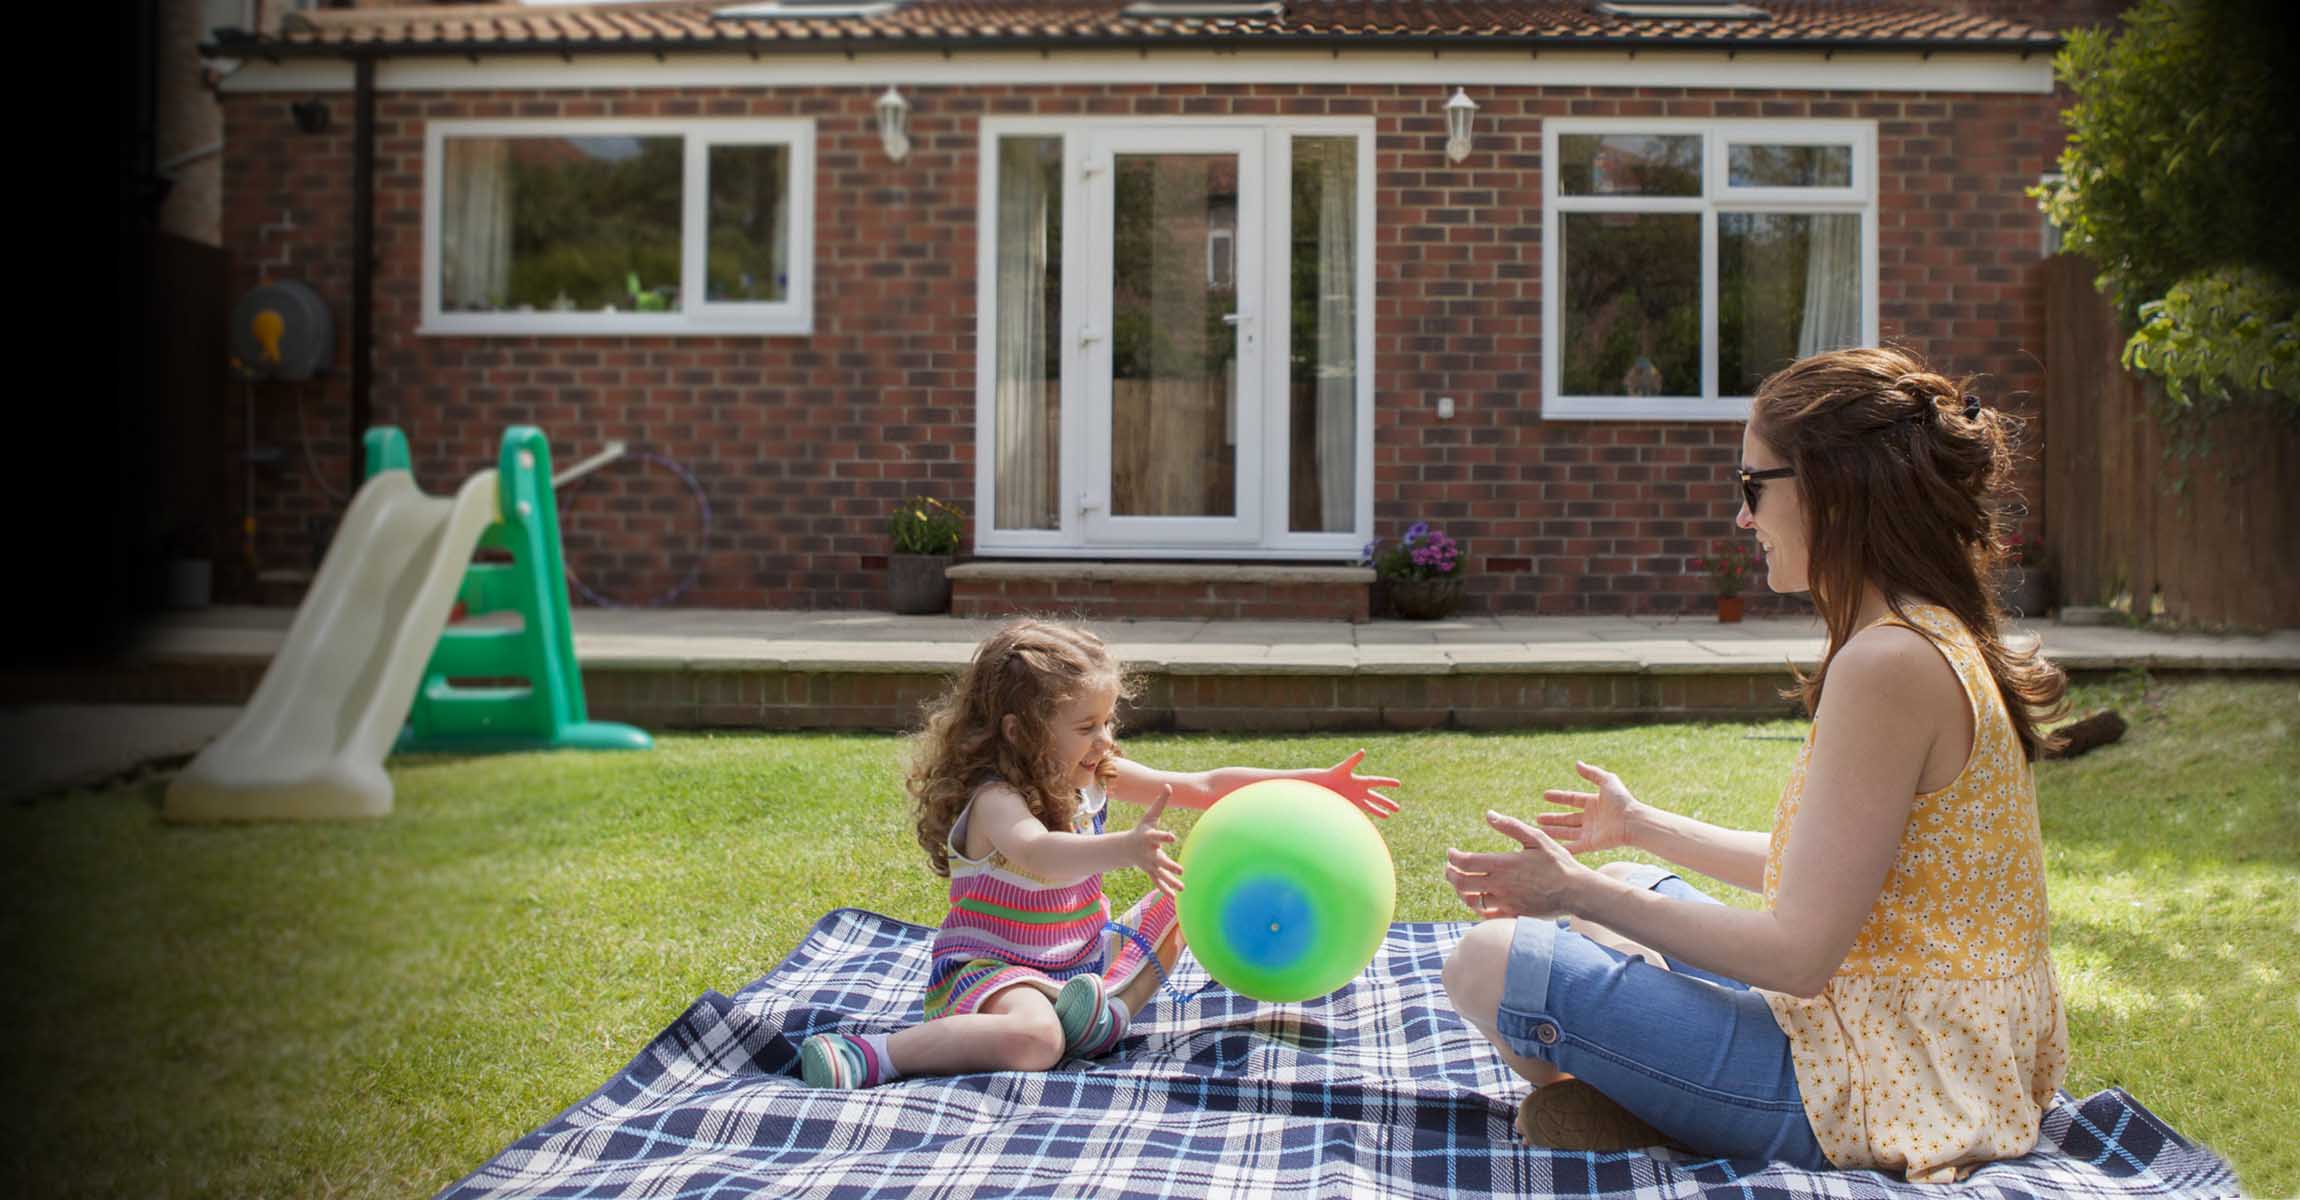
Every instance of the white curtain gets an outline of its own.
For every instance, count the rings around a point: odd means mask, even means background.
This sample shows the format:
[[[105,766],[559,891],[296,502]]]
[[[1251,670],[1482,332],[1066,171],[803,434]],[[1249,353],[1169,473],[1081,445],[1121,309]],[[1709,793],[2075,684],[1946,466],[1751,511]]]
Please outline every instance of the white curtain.
[[[1049,185],[1059,186],[1059,172],[1048,173],[1041,166],[1041,139],[1002,139],[998,196],[995,392],[996,449],[994,487],[997,529],[1054,529],[1059,523],[1056,507],[1056,471],[1050,435],[1049,382],[1045,370],[1049,316],[1045,282],[1052,236]]]
[[[770,159],[777,173],[770,184],[773,197],[771,263],[772,276],[766,298],[779,302],[790,299],[789,280],[790,248],[789,217],[794,198],[791,171],[791,155],[788,149],[778,147],[772,153]]]
[[[445,310],[490,310],[507,306],[511,249],[511,190],[509,178],[509,143],[501,139],[456,138],[445,141],[441,301]]]
[[[1860,215],[1828,214],[1810,216],[1804,309],[1798,337],[1797,354],[1800,358],[1827,350],[1857,346],[1862,343]]]
[[[1320,496],[1321,531],[1348,532],[1354,528],[1356,442],[1355,295],[1355,141],[1323,140],[1315,165],[1321,172],[1317,282],[1316,459]]]

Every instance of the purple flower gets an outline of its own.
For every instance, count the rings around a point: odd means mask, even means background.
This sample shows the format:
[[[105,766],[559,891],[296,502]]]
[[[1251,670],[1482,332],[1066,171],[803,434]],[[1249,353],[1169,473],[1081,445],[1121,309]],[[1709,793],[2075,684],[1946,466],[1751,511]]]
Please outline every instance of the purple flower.
[[[1429,533],[1430,528],[1427,522],[1417,521],[1409,527],[1404,536],[1404,542],[1410,544]]]

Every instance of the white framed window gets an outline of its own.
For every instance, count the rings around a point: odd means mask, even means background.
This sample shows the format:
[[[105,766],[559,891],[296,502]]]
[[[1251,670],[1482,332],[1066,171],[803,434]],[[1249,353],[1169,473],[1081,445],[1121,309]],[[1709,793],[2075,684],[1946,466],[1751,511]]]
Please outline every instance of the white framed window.
[[[1363,118],[1145,118],[989,117],[982,122],[978,291],[977,551],[1015,556],[1355,559],[1372,529],[1374,122]]]
[[[1547,121],[1544,131],[1544,417],[1548,419],[1744,420],[1758,381],[1805,354],[1877,340],[1877,201],[1873,122],[1734,122],[1612,118]]]
[[[805,119],[438,120],[426,130],[422,333],[435,335],[681,335],[804,334],[812,332],[813,121]]]
[[[2060,228],[2045,213],[2041,199],[2037,205],[2040,216],[2041,229],[2039,246],[2040,258],[2050,258],[2061,252],[2063,242]],[[2050,190],[2064,182],[2065,176],[2059,171],[2043,173],[2039,179],[2039,186]]]

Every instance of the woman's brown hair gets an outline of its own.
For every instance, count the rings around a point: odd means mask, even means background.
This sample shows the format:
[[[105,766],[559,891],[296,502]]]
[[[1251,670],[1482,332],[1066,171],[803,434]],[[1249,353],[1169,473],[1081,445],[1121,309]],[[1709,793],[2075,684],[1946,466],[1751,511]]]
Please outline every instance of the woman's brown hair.
[[[1905,350],[1889,347],[1833,351],[1800,359],[1761,383],[1750,416],[1754,434],[1793,468],[1806,515],[1811,593],[1828,631],[1828,657],[1794,692],[1810,713],[1816,713],[1831,660],[1852,636],[1865,582],[1877,585],[1895,614],[1907,619],[1905,603],[1930,602],[1946,607],[1971,631],[2000,691],[2017,735],[2032,761],[2051,742],[2039,725],[2062,712],[2068,679],[2035,648],[2016,650],[2004,640],[2005,615],[1988,580],[2008,558],[2010,484],[2018,418],[1978,405],[1963,384],[1939,375]]]
[[[949,832],[977,789],[987,782],[1002,781],[1020,793],[1032,814],[1051,831],[1070,832],[1076,815],[1078,791],[1067,782],[1070,764],[1054,760],[1052,723],[1060,706],[1096,688],[1112,687],[1124,698],[1128,682],[1101,639],[1088,632],[1052,622],[1026,619],[1009,623],[984,640],[952,688],[928,710],[925,727],[914,737],[907,786],[914,803],[917,837],[937,875],[949,875]],[[1011,737],[1005,728],[1008,715],[1015,719]]]

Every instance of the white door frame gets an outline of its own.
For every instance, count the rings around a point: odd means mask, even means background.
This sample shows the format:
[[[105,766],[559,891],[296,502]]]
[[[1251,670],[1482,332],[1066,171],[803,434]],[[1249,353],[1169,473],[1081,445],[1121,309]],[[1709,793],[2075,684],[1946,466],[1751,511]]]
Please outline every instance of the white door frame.
[[[975,550],[1002,557],[1356,560],[1373,527],[1374,393],[1375,123],[1367,117],[1017,117],[983,117],[979,141],[976,344]],[[1086,173],[1088,142],[1106,131],[1173,131],[1247,132],[1262,140],[1261,299],[1259,327],[1265,383],[1240,390],[1262,395],[1260,459],[1239,462],[1240,478],[1259,480],[1263,532],[1259,542],[1091,542],[1078,500],[1086,489],[1090,370],[1080,343],[1094,262],[1107,274],[1110,246],[1091,226]],[[1287,396],[1291,305],[1289,273],[1291,139],[1301,136],[1350,137],[1356,141],[1356,451],[1352,530],[1295,532],[1285,529],[1289,480],[1289,406],[1269,398]],[[1064,149],[1060,416],[1059,523],[1048,529],[999,529],[994,526],[996,418],[998,143],[1014,136],[1060,138]],[[1100,378],[1107,389],[1107,348],[1103,346]],[[1256,232],[1241,229],[1242,246],[1253,244]]]

